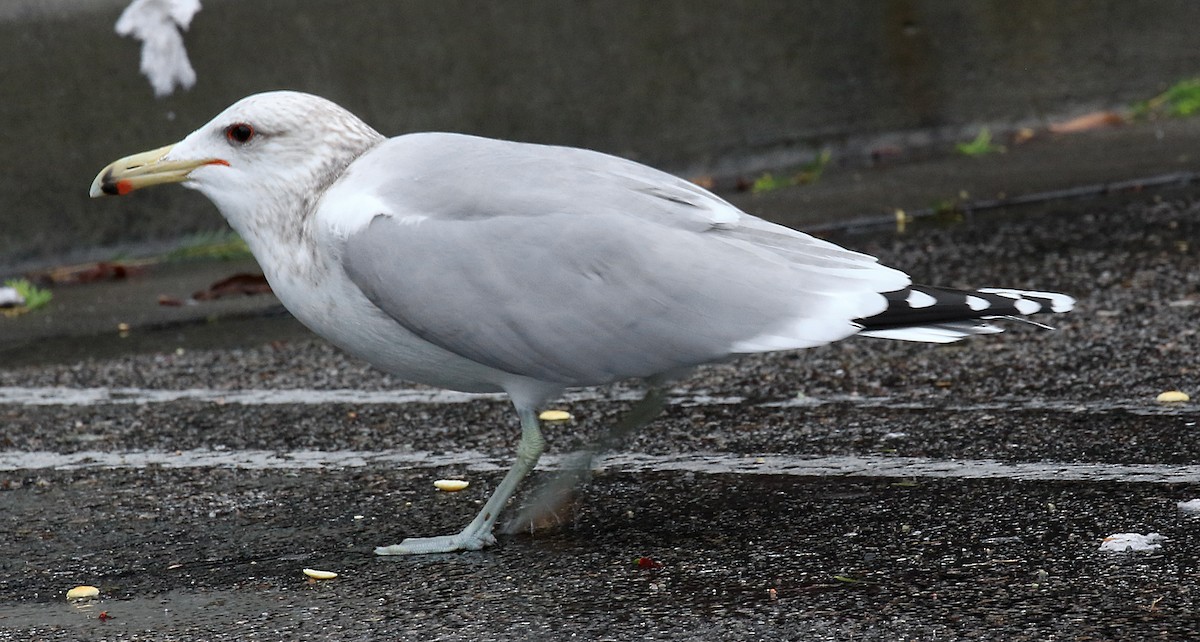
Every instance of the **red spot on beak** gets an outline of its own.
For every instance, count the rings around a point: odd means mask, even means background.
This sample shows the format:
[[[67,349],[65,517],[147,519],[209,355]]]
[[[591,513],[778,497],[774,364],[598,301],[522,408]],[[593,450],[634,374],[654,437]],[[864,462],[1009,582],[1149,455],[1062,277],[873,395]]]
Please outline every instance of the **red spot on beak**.
[[[211,165],[215,165],[230,166],[230,163],[228,161],[221,159],[214,159],[207,162],[206,164]]]
[[[118,195],[125,195],[133,190],[133,186],[131,182],[127,180],[121,180],[116,183],[116,190]]]

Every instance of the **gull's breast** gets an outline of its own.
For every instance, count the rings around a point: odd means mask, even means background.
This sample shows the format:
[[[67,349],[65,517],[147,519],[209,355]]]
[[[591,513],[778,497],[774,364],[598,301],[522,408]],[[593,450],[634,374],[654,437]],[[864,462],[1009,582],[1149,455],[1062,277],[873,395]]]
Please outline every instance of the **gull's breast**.
[[[443,349],[415,335],[374,305],[339,268],[309,272],[308,278],[295,277],[295,272],[267,276],[276,295],[288,310],[306,327],[343,350],[403,380],[467,392],[498,392],[507,388],[506,384],[517,376],[475,362]]]

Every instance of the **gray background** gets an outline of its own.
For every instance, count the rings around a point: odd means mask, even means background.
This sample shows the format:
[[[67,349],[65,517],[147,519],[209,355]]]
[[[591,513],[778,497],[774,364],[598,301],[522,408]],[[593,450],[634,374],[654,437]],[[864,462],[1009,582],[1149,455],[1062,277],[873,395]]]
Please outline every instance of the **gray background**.
[[[841,166],[861,164],[880,145],[896,146],[908,152],[942,149],[984,124],[1002,128],[1145,99],[1200,69],[1193,25],[1200,24],[1200,3],[1064,1],[924,2],[913,0],[837,2],[787,0],[738,3],[716,0],[621,2],[538,0],[518,3],[234,0],[206,0],[184,40],[199,78],[195,88],[158,101],[138,70],[139,42],[114,35],[113,25],[126,2],[10,0],[0,8],[0,191],[0,270],[98,254],[96,248],[140,247],[223,225],[214,209],[197,195],[174,189],[152,190],[129,199],[90,201],[85,191],[98,170],[119,156],[176,141],[243,95],[276,88],[306,89],[339,102],[388,135],[417,130],[452,130],[525,140],[585,146],[631,157],[685,175],[740,176],[802,162],[822,147],[832,148]]]

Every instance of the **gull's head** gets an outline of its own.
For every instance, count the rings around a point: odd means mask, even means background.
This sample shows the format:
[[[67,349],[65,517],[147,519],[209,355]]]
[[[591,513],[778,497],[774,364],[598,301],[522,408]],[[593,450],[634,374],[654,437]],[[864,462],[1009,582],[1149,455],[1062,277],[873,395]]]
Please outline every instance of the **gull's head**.
[[[177,183],[200,191],[212,200],[235,227],[251,222],[235,220],[247,216],[262,216],[265,203],[292,209],[307,207],[337,178],[352,161],[384,138],[348,111],[323,98],[299,92],[279,91],[252,95],[237,102],[178,143],[118,160],[102,170],[91,185],[90,196],[121,195],[156,184]]]

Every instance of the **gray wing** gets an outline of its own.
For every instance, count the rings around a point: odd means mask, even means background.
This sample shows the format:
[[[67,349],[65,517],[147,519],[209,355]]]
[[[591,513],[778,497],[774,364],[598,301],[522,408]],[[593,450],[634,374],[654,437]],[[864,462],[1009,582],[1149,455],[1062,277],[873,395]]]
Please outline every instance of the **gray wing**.
[[[349,278],[380,308],[413,333],[441,347],[497,369],[563,385],[591,385],[629,377],[645,377],[723,358],[729,354],[820,345],[852,334],[860,328],[851,321],[881,311],[886,303],[877,293],[907,285],[907,277],[869,258],[744,214],[696,186],[629,161],[582,150],[510,143],[450,135],[397,138],[355,162],[322,204],[322,217],[364,219],[364,211],[339,211],[338,194],[369,193],[376,208],[366,224],[347,232],[341,254]],[[345,199],[348,208],[361,208],[364,198]]]

